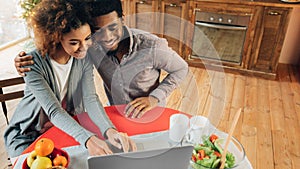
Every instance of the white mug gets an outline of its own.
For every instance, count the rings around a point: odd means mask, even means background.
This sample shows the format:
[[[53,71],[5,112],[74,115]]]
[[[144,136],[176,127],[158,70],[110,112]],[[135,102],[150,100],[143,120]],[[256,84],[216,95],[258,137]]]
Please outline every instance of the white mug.
[[[185,137],[187,142],[194,143],[200,143],[201,139],[202,140],[201,136],[203,135],[203,129],[206,124],[208,121],[209,120],[205,117],[201,116],[194,116],[189,120],[190,126],[188,130],[187,129],[186,137]]]
[[[189,120],[188,116],[187,116],[183,114],[172,114],[169,121],[169,137],[172,141],[177,142],[181,142],[184,137],[189,126]]]
[[[190,119],[189,124],[190,122],[190,128],[196,129],[203,128],[206,124],[208,121],[208,119],[206,117],[202,116],[194,116]]]
[[[201,136],[203,131],[202,129],[195,129],[189,128],[186,134],[185,138],[187,142],[192,143],[200,143],[201,139],[202,140]]]

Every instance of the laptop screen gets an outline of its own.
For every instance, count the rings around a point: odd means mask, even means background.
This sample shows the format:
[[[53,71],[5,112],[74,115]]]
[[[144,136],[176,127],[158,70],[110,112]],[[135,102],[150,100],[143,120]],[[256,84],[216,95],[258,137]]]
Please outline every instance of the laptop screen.
[[[125,153],[117,153],[112,155],[100,156],[94,156],[88,157],[88,168],[91,169],[189,169],[189,163],[193,150],[193,146],[189,145],[187,146],[177,147],[165,148],[149,150],[133,152]]]

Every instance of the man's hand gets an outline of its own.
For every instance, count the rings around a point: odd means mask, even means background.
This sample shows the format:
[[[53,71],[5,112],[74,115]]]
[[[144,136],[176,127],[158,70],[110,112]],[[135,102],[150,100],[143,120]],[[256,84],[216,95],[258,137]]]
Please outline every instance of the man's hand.
[[[108,146],[105,141],[104,141],[100,139],[96,136],[91,136],[86,143],[86,147],[88,148],[89,154],[90,156],[103,155],[113,154],[113,153]]]
[[[152,96],[148,96],[150,97],[141,97],[134,100],[127,105],[125,109],[125,116],[127,117],[136,118],[140,118],[148,111],[157,106],[159,100],[156,98]]]
[[[134,151],[138,150],[137,149],[135,142],[130,139],[126,133],[119,132],[112,128],[111,128],[106,131],[106,135],[108,139],[109,142],[114,146],[120,149],[123,149],[123,152],[128,152],[129,150]]]
[[[24,77],[25,76],[25,72],[29,72],[30,70],[30,68],[22,68],[22,66],[25,66],[34,64],[33,59],[32,61],[32,56],[30,55],[28,55],[23,51],[21,52],[16,56],[14,60],[16,69],[18,73],[18,74]]]

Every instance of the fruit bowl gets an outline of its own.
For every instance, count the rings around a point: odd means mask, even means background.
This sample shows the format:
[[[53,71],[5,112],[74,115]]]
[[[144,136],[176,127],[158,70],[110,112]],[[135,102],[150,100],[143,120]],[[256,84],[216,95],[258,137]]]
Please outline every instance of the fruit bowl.
[[[53,166],[52,168],[50,167],[49,169],[66,169],[68,166],[70,162],[70,158],[67,152],[61,149],[55,148],[54,148],[51,154],[45,157],[48,157],[52,162],[52,166],[53,164],[54,158],[58,156],[62,156],[66,157],[67,161],[67,163],[65,167],[59,166]],[[27,164],[27,158],[26,158],[23,163],[22,165],[22,169],[30,169],[30,168]]]

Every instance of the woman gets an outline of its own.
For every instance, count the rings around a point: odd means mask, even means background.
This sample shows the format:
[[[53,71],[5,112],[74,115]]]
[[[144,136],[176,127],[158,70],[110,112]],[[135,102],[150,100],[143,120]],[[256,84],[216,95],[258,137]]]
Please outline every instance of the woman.
[[[91,42],[91,30],[89,24],[90,19],[89,14],[85,8],[85,4],[81,2],[71,2],[67,0],[42,0],[33,10],[32,15],[29,19],[29,24],[33,28],[37,50],[31,52],[35,64],[30,66],[31,71],[27,73],[24,78],[26,85],[23,98],[17,107],[16,110],[4,135],[5,145],[10,157],[14,157],[20,155],[38,136],[49,128],[52,124],[59,128],[73,137],[80,143],[86,146],[91,156],[92,155],[111,154],[112,153],[105,142],[79,125],[71,116],[86,111],[94,122],[111,144],[128,152],[129,147],[135,150],[135,145],[125,134],[117,132],[111,122],[108,118],[96,94],[93,78],[93,67],[88,58],[85,58],[87,50]]]

